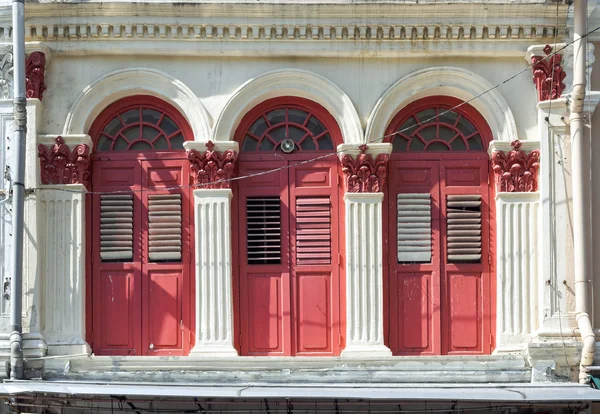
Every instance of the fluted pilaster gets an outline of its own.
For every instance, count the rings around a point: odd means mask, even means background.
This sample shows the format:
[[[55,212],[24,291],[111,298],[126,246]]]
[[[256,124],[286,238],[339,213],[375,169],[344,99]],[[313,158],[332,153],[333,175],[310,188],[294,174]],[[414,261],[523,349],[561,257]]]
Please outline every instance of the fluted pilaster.
[[[537,328],[537,321],[538,303],[536,294],[538,290],[538,257],[539,253],[537,236],[538,224],[539,193],[499,193],[496,197],[497,226],[497,343],[496,352],[522,351],[530,340],[530,336]]]
[[[383,328],[383,268],[381,247],[382,243],[382,211],[383,193],[346,193],[344,197],[346,216],[345,228],[346,240],[346,296],[347,328],[346,347],[342,353],[343,357],[391,356],[391,351],[384,345]]]
[[[228,189],[202,189],[194,191],[194,209],[196,228],[196,250],[195,254],[196,272],[196,343],[191,352],[192,355],[215,356],[238,356],[233,344],[232,264],[231,251],[231,205],[232,191]]]
[[[41,257],[41,279],[45,285],[44,294],[43,334],[48,345],[48,354],[64,354],[89,353],[91,349],[85,340],[85,311],[84,306],[85,284],[85,226],[84,217],[86,188],[80,184],[50,185],[38,192],[38,203],[39,249]]]

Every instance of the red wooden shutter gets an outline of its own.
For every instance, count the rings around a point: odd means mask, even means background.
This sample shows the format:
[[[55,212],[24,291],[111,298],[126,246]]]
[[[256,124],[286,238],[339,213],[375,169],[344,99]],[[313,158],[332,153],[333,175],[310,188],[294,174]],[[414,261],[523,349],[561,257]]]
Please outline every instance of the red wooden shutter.
[[[466,262],[477,263],[481,261],[482,242],[481,233],[481,195],[447,195],[447,246],[448,262]]]
[[[428,193],[397,194],[397,251],[398,263],[430,263],[432,252],[431,227],[431,195]]]
[[[149,225],[149,251],[148,256],[151,261],[177,261],[181,260],[182,234],[182,215],[181,194],[164,194],[160,195],[148,195]]]
[[[281,263],[281,214],[280,199],[277,195],[276,197],[255,197],[247,198],[246,202],[247,228],[247,264],[277,264]]]
[[[331,203],[329,197],[318,197],[314,198],[296,198],[296,263],[299,265],[322,264],[331,264]]]
[[[105,262],[112,261],[131,261],[133,258],[133,195],[118,195],[104,194],[100,196],[100,254],[101,260]]]

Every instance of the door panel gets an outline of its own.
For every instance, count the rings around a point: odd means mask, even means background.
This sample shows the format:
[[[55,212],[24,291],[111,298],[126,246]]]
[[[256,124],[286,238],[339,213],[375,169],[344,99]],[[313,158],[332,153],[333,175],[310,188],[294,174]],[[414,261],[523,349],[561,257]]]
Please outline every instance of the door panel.
[[[331,344],[332,332],[331,279],[330,274],[316,274],[314,273],[304,274],[297,271],[295,276],[297,283],[296,289],[297,295],[297,354],[331,353],[332,348]]]
[[[389,195],[395,201],[389,203],[388,218],[392,221],[389,241],[391,266],[389,276],[390,308],[390,348],[394,354],[415,355],[437,354],[441,351],[440,332],[441,319],[440,310],[440,272],[439,233],[440,221],[436,219],[439,215],[439,169],[437,163],[409,162],[397,162],[391,161],[390,168]],[[430,255],[421,250],[428,239],[430,244]],[[431,196],[429,205],[423,204],[425,194]],[[426,219],[430,220],[430,232],[425,230]],[[417,247],[409,240],[418,238],[419,242]],[[429,213],[431,217],[425,217],[423,213]],[[398,193],[403,196],[397,200]]]
[[[283,167],[287,164],[280,162],[269,162],[253,163],[240,162],[239,168],[245,175],[259,174],[246,180],[239,188],[238,209],[239,220],[240,294],[241,351],[242,355],[289,355],[291,347],[290,329],[291,311],[289,297],[290,291],[289,254],[288,249],[283,248],[283,241],[289,239],[289,200],[281,194],[287,182],[287,170],[283,169],[273,173],[260,175],[264,171]]]
[[[338,209],[333,207],[338,204],[337,173],[335,162],[326,161],[288,167],[287,162],[240,162],[240,171],[247,175],[282,167],[278,172],[251,177],[239,187],[238,208],[240,228],[240,296],[241,354],[246,355],[339,355],[339,283],[337,255],[338,249]]]
[[[185,160],[173,160],[94,161],[93,210],[93,244],[93,350],[98,355],[183,355],[189,353],[190,339],[192,287],[190,277],[190,253],[193,249],[190,231],[190,200],[187,185],[189,162]]]
[[[489,262],[489,225],[488,162],[485,156],[472,156],[468,159],[443,161],[409,161],[391,160],[390,166],[388,216],[390,258],[389,287],[390,318],[389,343],[394,355],[457,354],[481,354],[490,352],[489,336],[491,321]],[[431,261],[427,260],[428,256],[422,241],[426,239],[427,227],[421,224],[428,212],[424,205],[422,194],[431,194]]]
[[[442,293],[447,311],[442,313],[444,329],[443,331],[444,353],[469,354],[485,354],[491,352],[490,334],[491,330],[491,313],[489,247],[489,224],[490,214],[488,176],[489,160],[483,157],[466,161],[440,161],[442,187],[441,210],[446,225],[441,226],[443,269]],[[480,215],[480,259],[473,258],[474,251],[468,251],[474,247],[476,228],[470,220],[469,231],[465,229],[463,216],[473,218]],[[450,220],[451,217],[463,222],[452,234],[448,233],[455,227]],[[457,210],[455,206],[463,203],[462,214],[451,213],[452,209]],[[474,206],[473,200],[480,200],[480,206]],[[449,204],[450,200],[456,200],[453,206]],[[462,251],[456,246],[468,248]],[[453,247],[453,251],[448,250],[448,246]],[[460,233],[460,237],[456,237],[456,233]]]
[[[248,353],[256,355],[277,354],[283,354],[286,347],[284,340],[284,326],[283,321],[287,319],[284,313],[284,292],[282,280],[283,276],[279,273],[271,274],[267,273],[247,274],[248,292],[248,330],[249,340]]]
[[[452,273],[447,274],[448,282],[449,328],[449,338],[448,351],[469,352],[482,352],[482,326],[483,322],[482,317],[482,291],[481,287],[482,275],[475,273],[468,274]]]
[[[433,335],[431,327],[431,323],[434,313],[432,300],[433,296],[432,282],[434,277],[432,274],[404,274],[402,290],[399,295],[402,301],[402,309],[403,323],[401,348],[407,351],[414,352],[432,352],[432,342],[431,338]]]
[[[333,206],[338,206],[337,167],[336,162],[320,160],[316,162],[290,167],[289,200],[293,210],[290,218],[294,223],[290,225],[291,235],[289,242],[291,258],[290,266],[293,280],[292,287],[292,308],[295,313],[292,321],[294,336],[294,351],[295,355],[330,356],[339,355],[339,318],[339,268],[337,255],[339,251],[338,238],[339,209]]]
[[[149,265],[146,269],[148,286],[146,286],[147,295],[145,299],[144,313],[148,322],[148,335],[147,354],[161,354],[178,350],[182,351],[182,323],[183,319],[182,310],[182,292],[183,276],[180,269],[169,270],[164,268],[153,269]]]
[[[139,271],[129,271],[121,269],[104,269],[96,274],[95,285],[99,302],[95,314],[98,319],[95,342],[100,348],[95,350],[107,355],[136,355],[136,351],[139,347],[140,314],[138,309],[139,301]]]

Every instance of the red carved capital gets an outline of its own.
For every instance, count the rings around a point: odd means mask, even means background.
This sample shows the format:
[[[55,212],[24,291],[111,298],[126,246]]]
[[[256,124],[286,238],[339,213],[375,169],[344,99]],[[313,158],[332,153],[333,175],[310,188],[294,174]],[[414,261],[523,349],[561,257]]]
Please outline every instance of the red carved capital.
[[[206,143],[207,150],[202,153],[195,150],[187,150],[187,157],[191,164],[190,178],[193,186],[205,189],[223,189],[230,188],[231,179],[235,177],[237,154],[234,150],[227,150],[223,152],[214,151],[214,143],[210,141]]]
[[[38,52],[32,52],[28,57],[26,61],[26,98],[36,98],[42,101],[43,93],[46,89],[44,82],[45,60],[45,56],[43,52],[36,51]]]
[[[40,166],[41,182],[46,185],[53,184],[82,184],[87,187],[90,185],[90,170],[89,147],[85,144],[77,144],[72,151],[65,143],[62,137],[58,136],[55,140],[55,144],[50,146],[38,145],[38,156],[40,160]]]
[[[552,100],[560,97],[566,86],[563,82],[566,76],[566,74],[561,65],[562,55],[558,53],[551,55],[553,48],[549,45],[545,45],[547,46],[543,49],[546,56],[532,56],[533,81],[538,92],[538,101]]]
[[[355,157],[347,154],[343,154],[340,159],[344,176],[345,192],[354,193],[381,192],[387,176],[387,170],[389,158],[389,154],[379,154],[374,159],[372,155],[366,153],[368,145],[362,145],[359,147],[362,152]]]
[[[501,151],[494,151],[491,158],[492,167],[495,175],[497,192],[533,192],[537,191],[537,177],[539,168],[540,150],[533,150],[528,153],[521,150],[521,142],[516,140],[511,143],[513,149],[506,154]]]

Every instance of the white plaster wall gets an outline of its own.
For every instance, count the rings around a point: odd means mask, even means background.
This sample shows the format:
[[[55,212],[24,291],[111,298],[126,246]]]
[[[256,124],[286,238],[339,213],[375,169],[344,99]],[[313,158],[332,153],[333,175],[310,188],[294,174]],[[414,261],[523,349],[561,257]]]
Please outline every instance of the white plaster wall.
[[[75,57],[54,55],[51,67],[47,70],[46,83],[48,88],[44,96],[44,108],[40,132],[50,134],[62,132],[69,109],[86,87],[108,73],[118,70],[134,67],[144,67],[162,71],[182,82],[197,95],[210,114],[212,119],[216,120],[234,91],[245,82],[266,72],[279,69],[294,68],[315,72],[336,84],[350,97],[364,126],[378,99],[397,80],[414,71],[433,66],[454,66],[470,70],[496,85],[526,67],[526,63],[521,59],[504,58],[500,59],[480,58],[476,59],[444,58],[410,59],[360,57],[328,58],[219,58],[147,57],[137,56],[117,57],[103,56]],[[516,119],[519,139],[535,139],[536,129],[535,92],[531,71],[527,71],[497,90],[505,97]]]

